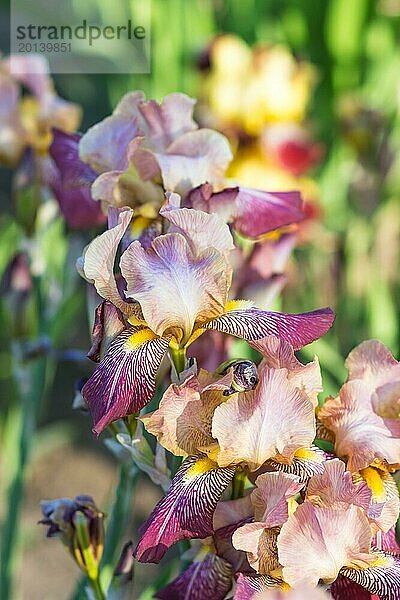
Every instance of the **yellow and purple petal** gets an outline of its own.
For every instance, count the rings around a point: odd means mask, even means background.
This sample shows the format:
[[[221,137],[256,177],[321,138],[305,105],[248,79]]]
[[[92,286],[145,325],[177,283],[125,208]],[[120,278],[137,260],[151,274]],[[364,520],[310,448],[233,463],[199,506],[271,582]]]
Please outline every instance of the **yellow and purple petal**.
[[[200,458],[196,456],[190,456],[183,463],[173,480],[170,490],[159,502],[147,521],[140,530],[140,539],[135,552],[136,559],[142,562],[159,562],[169,547],[180,540],[190,538],[205,538],[213,533],[213,514],[218,501],[232,479],[235,470],[231,468],[220,469],[216,463],[206,458]]]

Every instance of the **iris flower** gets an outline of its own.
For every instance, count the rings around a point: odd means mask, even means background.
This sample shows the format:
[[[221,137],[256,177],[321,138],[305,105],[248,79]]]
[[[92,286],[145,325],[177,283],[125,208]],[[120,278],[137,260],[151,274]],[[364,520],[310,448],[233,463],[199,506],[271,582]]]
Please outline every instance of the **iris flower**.
[[[95,325],[95,347],[90,354],[97,358],[97,349],[106,336],[111,342],[104,357],[82,391],[92,413],[94,421],[94,430],[98,435],[111,421],[139,411],[154,395],[156,373],[168,348],[175,357],[182,356],[185,349],[206,330],[213,329],[249,340],[255,340],[272,333],[299,348],[323,335],[331,326],[334,316],[330,308],[297,315],[289,315],[259,310],[247,301],[228,299],[231,280],[231,268],[227,257],[234,244],[228,227],[218,216],[176,206],[178,198],[172,195],[160,212],[169,224],[169,232],[143,245],[138,240],[131,243],[121,256],[120,264],[125,300],[114,276],[114,264],[118,245],[129,225],[133,211],[128,209],[120,211],[117,225],[93,240],[85,250],[81,265],[84,276],[95,285],[97,292],[108,302],[98,309]]]

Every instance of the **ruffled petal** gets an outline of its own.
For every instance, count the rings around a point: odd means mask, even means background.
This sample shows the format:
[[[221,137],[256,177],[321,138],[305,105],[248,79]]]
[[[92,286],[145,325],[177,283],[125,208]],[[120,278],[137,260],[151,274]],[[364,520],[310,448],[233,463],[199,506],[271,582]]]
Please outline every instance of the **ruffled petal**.
[[[167,203],[161,208],[160,214],[171,223],[170,232],[176,232],[183,233],[195,252],[200,252],[210,247],[214,248],[224,254],[234,249],[233,239],[228,226],[219,216],[208,214],[202,211],[185,208],[179,208],[179,198],[178,194],[167,193]]]
[[[386,460],[391,464],[400,463],[400,438],[395,437],[386,425],[384,420],[373,411],[369,401],[365,402],[371,395],[369,386],[367,381],[355,379],[348,382],[343,385],[337,398],[328,398],[318,413],[319,418],[325,426],[335,433],[335,449],[338,456],[348,459],[347,467],[352,473],[368,466],[376,459]]]
[[[264,523],[265,527],[273,527],[284,524],[288,517],[288,500],[299,492],[304,487],[304,483],[300,483],[298,477],[280,472],[260,474],[255,481],[256,488],[251,494],[251,501],[253,506],[255,521]]]
[[[143,92],[130,92],[123,97],[112,114],[90,128],[82,137],[79,146],[79,151],[81,159],[92,167],[95,171],[100,172],[126,169],[128,165],[128,145],[140,132],[137,120],[138,105],[145,100]]]
[[[72,134],[53,128],[53,140],[49,148],[49,153],[55,164],[56,168],[55,175],[49,182],[59,204],[62,212],[69,226],[75,229],[94,227],[106,223],[106,216],[101,209],[101,205],[91,197],[91,186],[97,176],[96,172],[88,165],[80,160],[78,149],[80,137],[78,134]]]
[[[228,562],[212,553],[209,553],[203,561],[193,563],[171,583],[163,589],[155,594],[155,597],[164,600],[223,600],[226,596],[232,586],[232,567]]]
[[[332,600],[330,595],[320,588],[317,588],[306,585],[296,586],[297,589],[269,591],[257,593],[253,600]],[[352,599],[356,600],[356,598]]]
[[[183,195],[193,188],[205,182],[218,183],[222,181],[226,170],[233,156],[228,140],[222,134],[210,129],[202,129],[186,133],[174,141],[168,148],[167,153],[154,153],[160,167],[164,186],[167,191],[174,191]]]
[[[365,569],[345,568],[341,569],[341,574],[347,578],[361,586],[367,590],[372,594],[378,595],[380,600],[399,600],[400,594],[400,556],[392,556],[388,554],[378,553],[375,555],[378,557],[377,564]]]
[[[302,455],[297,458],[296,453],[290,465],[278,460],[271,459],[267,460],[258,472],[262,473],[266,472],[277,471],[296,476],[303,483],[308,483],[309,478],[324,471],[324,467],[325,459],[322,452],[316,452],[316,450],[310,449],[305,449],[307,456],[303,457],[303,449],[298,452]]]
[[[85,248],[83,255],[83,272],[85,277],[93,283],[99,295],[113,303],[117,307],[125,314],[135,312],[135,308],[123,300],[119,292],[115,278],[114,271],[114,264],[118,246],[131,220],[133,213],[131,210],[121,210],[118,216],[118,224],[97,237]]]
[[[211,422],[215,408],[226,399],[223,395],[223,390],[228,389],[232,380],[231,376],[227,376],[217,383],[212,383],[202,386],[198,378],[193,375],[179,385],[171,385],[164,394],[157,410],[141,418],[147,431],[155,435],[162,446],[177,456],[182,456],[198,453],[200,448],[212,445],[215,441],[211,434]],[[203,378],[202,371],[199,376]]]
[[[354,485],[351,474],[346,468],[345,463],[338,459],[334,459],[324,462],[325,469],[323,473],[315,475],[308,481],[306,498],[315,505],[320,506],[334,506],[338,503],[350,504],[354,504],[367,510],[371,500],[372,493],[366,482]]]
[[[335,580],[342,566],[352,564],[354,560],[358,564],[362,563],[366,566],[374,560],[369,553],[371,538],[371,531],[369,523],[361,508],[351,505],[344,510],[313,506],[307,501],[300,505],[284,524],[278,537],[278,548],[279,560],[283,568],[283,579],[292,586],[307,583],[316,587],[320,578],[328,583]]]
[[[110,205],[119,208],[123,207],[140,208],[140,206],[148,203],[155,205],[154,212],[156,217],[156,206],[159,206],[163,200],[163,193],[161,187],[152,181],[142,181],[136,174],[129,171],[123,171],[122,170],[105,172],[98,176],[94,182],[91,189],[92,197],[96,200],[106,202]]]
[[[279,527],[265,528],[265,523],[248,523],[238,528],[234,533],[232,537],[232,542],[235,548],[246,552],[249,563],[259,574],[269,574],[279,567],[277,548],[277,538],[279,531]]]
[[[234,600],[255,600],[259,594],[271,589],[281,589],[282,585],[282,582],[274,577],[261,575],[255,576],[247,576],[239,574],[237,581],[236,592],[235,590]]]
[[[250,342],[250,345],[262,354],[265,363],[271,368],[286,368],[288,371],[288,379],[294,386],[299,388],[307,393],[315,408],[318,403],[317,395],[322,391],[322,378],[318,359],[315,355],[314,361],[304,366],[296,357],[292,346],[283,340],[271,335],[255,341]]]
[[[83,387],[82,394],[88,405],[92,415],[94,424],[93,430],[98,436],[111,422],[140,410],[154,395],[157,371],[169,345],[169,339],[159,338],[147,329],[133,328],[128,328],[111,343],[108,351],[93,374]]]
[[[372,382],[373,379],[378,385],[382,380],[382,375],[386,379],[387,372],[391,372],[393,368],[398,366],[399,364],[388,349],[379,340],[368,340],[363,342],[351,351],[346,360],[345,365],[349,372],[349,380],[354,379],[360,379],[366,377]]]
[[[86,356],[95,362],[99,362],[107,351],[111,342],[125,329],[126,324],[121,311],[108,301],[103,301],[97,306],[95,313],[95,317],[92,334],[92,345]]]
[[[305,393],[292,386],[288,380],[286,369],[274,370],[264,366],[259,372],[259,383],[254,391],[236,394],[216,408],[213,419],[212,434],[218,441],[220,448],[217,460],[221,467],[233,464],[246,463],[251,470],[256,470],[267,460],[278,455],[283,458],[283,462],[290,463],[297,449],[310,446],[315,436],[315,428],[314,409]]]
[[[254,308],[244,310],[232,310],[204,325],[209,329],[214,329],[250,341],[254,341],[269,335],[274,335],[290,344],[295,350],[299,349],[324,335],[332,326],[335,316],[332,310],[327,308],[301,314],[288,314],[264,311]]]
[[[189,244],[183,234],[173,233],[156,237],[150,247],[145,249],[136,241],[131,243],[121,258],[121,271],[127,282],[127,297],[136,299],[140,303],[146,322],[153,331],[161,336],[168,328],[173,331],[179,342],[188,340],[192,332],[195,322],[201,323],[223,312],[230,281],[226,260],[220,252],[210,248],[195,256]]]
[[[180,540],[188,538],[204,538],[211,534],[213,530],[212,520],[214,511],[218,501],[233,477],[234,468],[220,469],[212,460],[191,456],[185,460],[174,478],[170,489],[166,496],[161,499],[147,521],[140,530],[140,540],[135,551],[136,558],[141,562],[159,562],[166,551],[170,546]]]

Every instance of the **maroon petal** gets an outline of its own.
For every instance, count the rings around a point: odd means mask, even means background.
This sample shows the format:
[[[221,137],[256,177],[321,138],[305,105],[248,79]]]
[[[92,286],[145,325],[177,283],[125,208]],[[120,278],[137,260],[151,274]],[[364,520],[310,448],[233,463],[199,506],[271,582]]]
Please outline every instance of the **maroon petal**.
[[[334,600],[371,600],[371,594],[365,589],[356,583],[352,581],[341,575],[340,574],[332,585],[329,590]]]
[[[259,575],[255,576],[247,576],[240,574],[237,581],[237,585],[234,597],[234,600],[251,600],[258,594],[266,590],[281,588],[281,581],[270,576],[263,576]]]
[[[358,569],[345,567],[341,569],[341,574],[365,589],[372,594],[378,595],[380,600],[399,600],[400,596],[400,556],[393,556],[382,552],[378,555],[385,557],[388,564],[385,566],[374,566],[364,569]]]
[[[214,511],[218,501],[233,477],[235,468],[219,468],[217,464],[207,458],[200,458],[196,456],[191,456],[186,459],[173,479],[172,484],[166,496],[161,499],[140,531],[140,540],[135,552],[135,557],[141,562],[153,562],[158,563],[169,547],[177,541],[188,538],[204,538],[212,534],[213,528],[212,520]]]
[[[232,570],[231,566],[228,562],[214,554],[209,553],[203,561],[194,563],[182,573],[171,583],[163,589],[156,593],[155,597],[164,600],[206,600],[223,600],[231,588],[232,584]]]
[[[79,158],[78,146],[80,138],[79,134],[71,134],[53,128],[53,141],[48,151],[54,162],[56,168],[51,179],[50,184],[58,202],[61,210],[69,226],[76,229],[85,229],[106,223],[106,217],[102,211],[100,203],[91,198],[91,185],[97,177],[97,173]]]
[[[249,341],[254,341],[268,335],[273,335],[291,344],[295,350],[299,349],[324,335],[329,330],[336,316],[331,309],[325,308],[302,314],[289,314],[265,311],[255,308],[241,310],[233,310],[203,325],[208,329],[215,329]]]
[[[190,192],[186,200],[187,204],[204,211],[219,214],[227,219],[239,233],[247,237],[257,238],[279,228],[296,223],[304,219],[303,204],[300,193],[296,191],[284,192],[270,192],[242,187],[228,188],[213,194],[210,184],[203,184]]]
[[[128,328],[117,337],[111,344],[108,351],[91,377],[82,389],[82,394],[90,409],[94,423],[93,431],[98,435],[113,421],[138,411],[151,399],[154,394],[157,370],[169,346],[169,339],[163,338],[146,339],[145,330],[138,328]]]

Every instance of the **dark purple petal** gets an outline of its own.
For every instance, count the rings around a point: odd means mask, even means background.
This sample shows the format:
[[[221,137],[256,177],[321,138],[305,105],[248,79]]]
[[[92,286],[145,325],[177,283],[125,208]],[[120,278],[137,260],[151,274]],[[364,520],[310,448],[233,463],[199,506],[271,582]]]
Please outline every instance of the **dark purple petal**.
[[[249,564],[246,552],[236,549],[232,543],[232,536],[235,531],[243,525],[254,521],[254,517],[250,517],[233,524],[227,525],[216,530],[213,536],[214,543],[218,556],[226,559],[231,564],[234,573],[251,573],[255,571]]]
[[[55,166],[53,176],[49,182],[59,204],[61,210],[69,226],[76,229],[89,228],[106,223],[106,217],[102,211],[100,203],[92,199],[90,189],[93,182],[97,177],[97,173],[79,158],[78,146],[80,138],[79,134],[72,134],[53,129],[53,140],[49,150]]]
[[[331,309],[325,308],[302,314],[289,314],[265,311],[255,308],[240,310],[233,310],[203,325],[208,329],[214,329],[250,341],[254,341],[268,335],[273,335],[291,344],[295,350],[299,349],[324,335],[329,330],[336,316]]]
[[[213,533],[213,514],[218,501],[233,477],[235,468],[221,468],[207,458],[200,458],[196,456],[191,456],[186,459],[175,476],[168,492],[158,503],[149,518],[140,530],[140,540],[135,552],[135,557],[141,562],[159,562],[166,551],[170,546],[180,540],[188,538],[204,538]]]
[[[377,557],[381,556],[385,557],[389,564],[386,566],[375,566],[365,569],[356,569],[345,567],[341,569],[340,573],[345,577],[356,583],[370,592],[379,596],[380,600],[400,600],[400,556],[394,556],[380,552]]]
[[[223,600],[231,588],[232,584],[232,570],[231,566],[228,562],[210,552],[202,562],[195,562],[171,583],[163,589],[156,593],[155,597],[164,600]]]
[[[95,313],[95,317],[92,334],[92,345],[86,356],[95,362],[99,362],[102,357],[106,352],[111,342],[125,329],[126,325],[121,311],[109,301],[103,301],[97,306]]]
[[[210,185],[206,183],[196,188],[189,193],[186,200],[187,204],[204,211],[219,214],[229,222],[232,222],[234,228],[242,235],[252,238],[257,238],[279,228],[299,222],[304,219],[303,204],[300,193],[296,191],[284,192],[270,192],[243,187],[227,188],[214,194]]]
[[[270,576],[259,575],[253,576],[247,576],[240,574],[237,581],[237,585],[234,597],[234,600],[251,600],[258,594],[264,591],[281,588],[281,581]]]
[[[338,578],[335,581],[330,588],[330,593],[334,600],[371,600],[371,594],[365,589],[356,583],[339,574]]]
[[[138,411],[153,397],[155,389],[156,375],[161,362],[168,349],[169,339],[163,338],[146,339],[142,336],[146,330],[130,327],[120,334],[111,344],[108,351],[91,377],[82,389],[82,394],[90,409],[94,423],[93,431],[98,435],[113,421]]]

